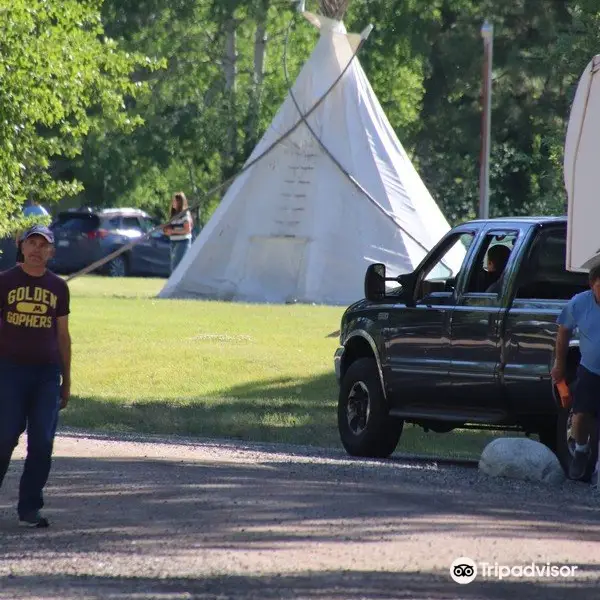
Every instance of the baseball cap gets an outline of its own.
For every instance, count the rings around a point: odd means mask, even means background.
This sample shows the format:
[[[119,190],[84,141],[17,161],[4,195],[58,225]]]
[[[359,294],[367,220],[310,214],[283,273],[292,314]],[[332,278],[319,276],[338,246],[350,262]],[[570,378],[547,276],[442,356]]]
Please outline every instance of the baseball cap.
[[[54,235],[52,231],[48,227],[41,225],[34,225],[23,233],[21,237],[21,241],[25,240],[33,235],[40,235],[46,239],[50,244],[54,244]]]

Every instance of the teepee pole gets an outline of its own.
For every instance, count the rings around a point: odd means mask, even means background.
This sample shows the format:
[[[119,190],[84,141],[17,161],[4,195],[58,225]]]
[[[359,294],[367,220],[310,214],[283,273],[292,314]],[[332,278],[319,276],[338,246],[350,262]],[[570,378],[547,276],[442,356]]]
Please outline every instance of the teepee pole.
[[[491,115],[492,75],[493,31],[493,25],[486,20],[481,29],[481,34],[483,39],[484,51],[483,80],[483,104],[480,172],[480,189],[479,218],[486,219],[489,217],[489,179]]]

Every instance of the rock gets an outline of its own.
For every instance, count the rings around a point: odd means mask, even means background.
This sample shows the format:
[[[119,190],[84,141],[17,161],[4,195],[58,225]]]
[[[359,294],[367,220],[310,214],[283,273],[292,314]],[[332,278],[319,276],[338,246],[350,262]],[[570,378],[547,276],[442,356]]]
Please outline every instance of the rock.
[[[479,463],[479,469],[488,475],[496,477],[506,477],[530,481],[535,481],[553,484],[561,484],[565,479],[565,474],[556,455],[547,447],[541,443],[530,439],[518,437],[520,438],[498,438],[489,443],[483,450]]]

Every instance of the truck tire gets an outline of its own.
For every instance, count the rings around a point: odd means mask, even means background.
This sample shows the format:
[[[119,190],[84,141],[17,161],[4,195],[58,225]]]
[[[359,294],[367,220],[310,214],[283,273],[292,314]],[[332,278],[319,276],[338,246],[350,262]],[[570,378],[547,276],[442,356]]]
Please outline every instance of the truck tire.
[[[570,464],[574,450],[574,441],[570,436],[570,424],[572,415],[571,411],[563,408],[559,408],[556,423],[554,448],[549,443],[549,430],[546,435],[540,433],[540,441],[551,448],[557,456],[564,470],[568,474]],[[590,458],[587,471],[583,481],[589,481],[594,470],[598,455],[598,439],[597,434],[590,439],[591,451]]]
[[[391,417],[381,386],[376,361],[371,358],[360,358],[350,365],[341,382],[338,404],[338,428],[342,444],[350,456],[385,458],[391,455],[397,446],[404,424],[403,420]]]

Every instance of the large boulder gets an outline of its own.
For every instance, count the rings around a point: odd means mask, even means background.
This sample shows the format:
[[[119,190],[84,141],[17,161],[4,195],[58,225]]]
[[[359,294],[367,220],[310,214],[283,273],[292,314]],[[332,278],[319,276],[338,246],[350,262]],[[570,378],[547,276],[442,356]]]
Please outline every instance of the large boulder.
[[[547,447],[539,442],[524,437],[512,438],[497,438],[484,447],[479,463],[479,469],[488,475],[498,477],[506,477],[555,484],[561,484],[565,479],[565,474],[555,454]]]

